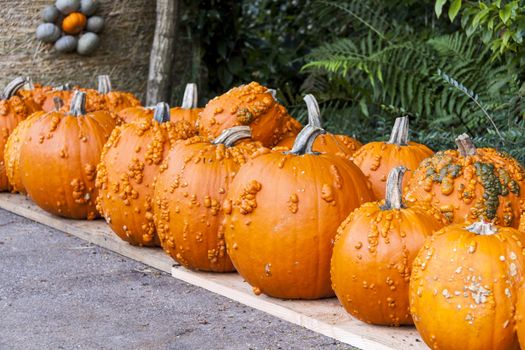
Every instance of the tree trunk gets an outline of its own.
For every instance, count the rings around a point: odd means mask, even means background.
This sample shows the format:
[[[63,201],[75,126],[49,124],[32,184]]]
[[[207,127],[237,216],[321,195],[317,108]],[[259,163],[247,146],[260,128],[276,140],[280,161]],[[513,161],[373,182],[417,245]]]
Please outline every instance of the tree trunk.
[[[169,102],[171,85],[171,70],[176,32],[178,24],[179,0],[157,0],[156,9],[156,24],[154,38],[150,56],[150,61],[146,100],[146,105],[154,105],[159,102]]]

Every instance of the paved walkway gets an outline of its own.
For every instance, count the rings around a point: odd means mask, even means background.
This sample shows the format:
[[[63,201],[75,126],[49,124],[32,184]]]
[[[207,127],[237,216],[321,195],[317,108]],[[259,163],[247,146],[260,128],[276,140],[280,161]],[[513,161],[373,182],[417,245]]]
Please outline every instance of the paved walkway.
[[[4,211],[0,209],[0,349],[178,349],[345,349],[349,347],[333,340],[175,279],[164,273],[66,234]]]

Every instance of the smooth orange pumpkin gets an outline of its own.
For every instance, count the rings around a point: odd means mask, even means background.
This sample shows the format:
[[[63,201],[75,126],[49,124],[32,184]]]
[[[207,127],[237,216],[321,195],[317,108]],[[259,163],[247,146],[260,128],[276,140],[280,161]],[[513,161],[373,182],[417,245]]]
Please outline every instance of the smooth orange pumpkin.
[[[86,94],[79,91],[74,94],[69,112],[48,112],[32,122],[27,131],[26,138],[20,150],[20,168],[21,180],[26,191],[31,198],[39,207],[53,214],[69,218],[80,219],[95,219],[98,215],[95,206],[95,202],[98,192],[95,186],[96,168],[103,147],[115,125],[115,121],[109,112],[99,111],[86,114],[85,109]]]
[[[63,19],[62,24],[62,28],[65,33],[74,35],[78,34],[85,28],[87,21],[86,16],[79,12],[73,12],[68,15]]]
[[[149,119],[144,118],[116,127],[111,134],[103,149],[100,162],[97,167],[97,178],[96,183],[99,193],[97,200],[97,208],[113,231],[122,239],[133,245],[146,246],[158,246],[159,242],[153,219],[152,201],[154,190],[153,184],[157,176],[169,149],[174,145],[177,140],[185,139],[194,135],[194,129],[188,122],[169,122],[169,105],[160,102],[155,108],[153,118]]]
[[[12,81],[6,86],[0,99],[0,191],[6,191],[11,190],[6,172],[6,168],[4,158],[4,154],[5,146],[10,135],[19,123],[36,111],[40,110],[40,107],[33,101],[32,97],[27,95],[23,97],[21,97],[15,94],[26,84],[26,79],[19,77]]]
[[[444,226],[444,219],[438,210],[429,206],[405,206],[402,200],[402,179],[406,168],[401,166],[392,170],[387,181],[386,200],[366,203],[349,215],[339,228],[334,247],[331,264],[332,286],[340,302],[351,315],[367,323],[383,325],[409,325],[413,323],[410,313],[409,302],[409,284],[412,263],[427,237]]]
[[[410,284],[410,302],[411,312],[416,326],[423,339],[431,349],[454,350],[460,348],[466,350],[519,349],[514,322],[515,307],[518,295],[518,289],[524,278],[525,258],[522,252],[525,245],[525,236],[514,228],[497,226],[482,221],[469,225],[464,223],[447,226],[429,237],[414,261]]]
[[[155,185],[154,207],[155,219],[162,247],[173,258],[185,267],[195,270],[222,272],[235,271],[227,253],[224,235],[224,215],[222,205],[231,182],[240,168],[254,152],[261,148],[261,144],[254,142],[244,142],[234,146],[239,140],[249,140],[251,136],[250,128],[246,126],[238,126],[224,131],[219,138],[211,142],[206,138],[200,136],[178,143],[171,149],[169,156]]]
[[[425,159],[414,172],[412,178],[409,182],[406,197],[408,202],[421,201],[429,203],[439,208],[452,223],[471,222],[481,219],[493,221],[496,225],[518,227],[521,214],[524,208],[525,196],[525,171],[521,165],[509,155],[491,148],[476,148],[468,135],[464,134],[457,138],[458,150],[440,151],[432,157]]]
[[[312,126],[306,126],[300,133],[292,150],[286,153],[262,151],[239,170],[232,183],[223,207],[226,215],[225,234],[228,252],[236,269],[247,282],[253,286],[254,292],[285,299],[315,299],[333,296],[330,279],[330,260],[337,227],[351,211],[373,198],[368,184],[361,171],[350,160],[331,154],[321,154],[313,152],[311,147],[318,134],[325,131]]]
[[[285,108],[277,102],[272,91],[254,82],[234,88],[228,92],[209,101],[200,115],[198,122],[200,135],[211,138],[217,138],[223,130],[236,126],[243,125],[251,126],[253,140],[262,142],[264,146],[274,146],[284,137],[297,134],[300,129],[300,125],[296,120],[289,116]]]
[[[383,199],[385,195],[385,183],[390,170],[401,165],[405,166],[409,171],[405,176],[404,181],[406,185],[411,177],[411,171],[415,170],[422,160],[432,155],[435,153],[425,145],[413,142],[409,142],[409,121],[408,117],[396,118],[389,142],[370,142],[359,149],[353,156],[353,161],[363,172],[368,178],[371,183],[374,195],[377,200]]]
[[[199,114],[204,108],[197,108],[198,102],[198,96],[197,85],[193,83],[186,84],[186,86],[181,107],[173,107],[170,111],[170,115],[171,121],[178,121],[183,120],[188,122],[192,125],[197,129]]]

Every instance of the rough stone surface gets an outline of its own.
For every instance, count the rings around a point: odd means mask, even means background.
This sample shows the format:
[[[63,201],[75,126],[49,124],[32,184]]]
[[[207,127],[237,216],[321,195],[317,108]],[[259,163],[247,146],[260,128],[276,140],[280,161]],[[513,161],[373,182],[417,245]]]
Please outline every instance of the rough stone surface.
[[[0,211],[0,349],[178,349],[348,349],[346,345],[196,287],[177,280],[166,274],[66,234],[4,211]]]

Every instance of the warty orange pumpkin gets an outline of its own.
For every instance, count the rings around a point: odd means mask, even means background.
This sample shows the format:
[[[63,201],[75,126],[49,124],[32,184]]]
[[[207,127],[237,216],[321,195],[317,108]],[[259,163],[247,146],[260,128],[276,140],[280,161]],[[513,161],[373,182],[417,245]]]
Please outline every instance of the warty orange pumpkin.
[[[256,294],[263,293],[273,297],[289,299],[315,299],[333,296],[330,280],[330,260],[337,227],[351,211],[373,198],[368,184],[361,171],[350,160],[331,154],[320,154],[312,151],[312,145],[323,130],[312,126],[306,126],[299,135],[291,151],[286,153],[262,151],[240,168],[231,185],[223,209],[226,215],[225,234],[228,252],[236,269],[251,286]]]
[[[237,126],[226,130],[212,142],[201,136],[192,138],[176,144],[171,150],[155,186],[154,206],[155,220],[162,246],[169,255],[185,267],[195,270],[222,272],[235,271],[227,253],[224,235],[224,214],[222,206],[231,182],[242,165],[248,160],[250,156],[261,148],[261,143],[250,142],[251,132],[249,126]],[[248,140],[240,144],[239,140]]]
[[[516,313],[517,333],[519,341],[521,348],[525,348],[525,283],[523,283],[519,291],[517,307]]]
[[[312,149],[316,152],[336,154],[345,157],[350,158],[362,145],[359,141],[347,135],[326,133],[318,136],[315,141]],[[304,97],[308,111],[308,124],[317,127],[322,128],[321,115],[318,103],[314,96],[309,94]],[[278,143],[276,147],[284,147],[288,149],[292,149],[296,136],[291,136],[285,138]]]
[[[204,108],[198,108],[198,96],[197,85],[194,83],[190,83],[186,85],[185,91],[183,97],[182,105],[179,107],[173,107],[170,112],[170,117],[172,121],[184,120],[188,122],[192,125],[197,129],[197,125],[199,114]]]
[[[96,168],[103,147],[115,125],[115,121],[110,113],[102,111],[86,113],[85,108],[86,97],[85,93],[78,91],[74,94],[69,112],[49,112],[41,116],[30,125],[27,131],[26,139],[20,150],[20,168],[21,180],[26,191],[33,201],[44,210],[56,215],[76,219],[95,219],[98,215],[95,206],[95,202],[98,192],[95,186]]]
[[[421,201],[429,203],[439,208],[452,223],[458,223],[466,221],[471,223],[480,219],[491,221],[500,226],[511,226],[517,228],[525,203],[525,171],[519,163],[509,155],[491,148],[476,148],[468,135],[464,134],[455,139],[459,150],[450,150],[437,152],[434,156],[425,159],[415,171],[409,183],[406,198],[408,202]]]
[[[524,278],[525,258],[523,251],[525,244],[525,236],[514,228],[497,226],[483,221],[478,221],[471,225],[464,223],[447,226],[429,237],[414,261],[410,284],[410,302],[411,312],[416,326],[423,339],[431,349],[456,350],[459,344],[461,349],[468,350],[496,349],[501,350],[519,349],[514,320],[515,307],[518,295],[518,289]]]
[[[234,126],[245,125],[250,126],[253,140],[262,142],[264,146],[274,146],[284,137],[297,134],[302,126],[295,119],[289,116],[285,108],[275,100],[274,92],[255,82],[233,88],[226,93],[211,100],[200,114],[198,122],[200,135],[211,138],[218,137],[223,130]]]
[[[415,170],[422,160],[432,155],[434,152],[425,145],[409,141],[409,121],[408,117],[396,118],[389,142],[371,142],[361,147],[353,156],[353,161],[363,172],[368,178],[371,183],[374,195],[377,200],[383,199],[385,195],[385,184],[389,172],[395,167],[402,165],[406,167],[409,171],[405,176],[405,185],[411,177],[411,171]]]
[[[37,111],[19,123],[10,135],[6,143],[4,153],[4,157],[6,173],[12,192],[17,192],[25,194],[26,192],[22,182],[20,171],[20,150],[26,138],[27,132],[32,123],[46,113],[45,111]],[[60,111],[64,102],[57,97],[55,97],[55,110],[56,112]]]
[[[179,140],[194,136],[194,129],[188,122],[169,122],[169,106],[165,103],[160,103],[155,107],[153,117],[149,119],[144,118],[115,127],[103,149],[100,162],[97,167],[97,178],[96,183],[99,193],[97,200],[97,208],[113,231],[122,239],[133,245],[146,246],[158,246],[159,242],[153,219],[152,201],[154,190],[153,183],[158,175],[169,149]]]
[[[118,112],[123,109],[131,107],[140,106],[140,101],[131,93],[122,91],[118,91],[112,90],[111,79],[110,81],[109,75],[98,75],[98,93],[102,96],[104,104],[102,108],[111,112]]]
[[[412,262],[428,236],[443,227],[445,222],[439,211],[431,206],[405,206],[402,200],[402,182],[406,167],[400,166],[391,170],[386,186],[386,200],[366,203],[351,213],[339,227],[335,242],[331,263],[332,287],[345,310],[355,317],[367,323],[383,325],[409,325],[413,323],[410,313],[408,293]]]
[[[33,113],[41,109],[33,100],[32,97],[27,95],[21,97],[15,94],[27,83],[25,78],[19,77],[16,78],[7,85],[3,91],[2,96],[0,96],[0,191],[6,191],[10,190],[10,187],[6,172],[6,167],[4,157],[5,144],[7,143],[8,138],[12,132],[21,121],[25,119]]]

